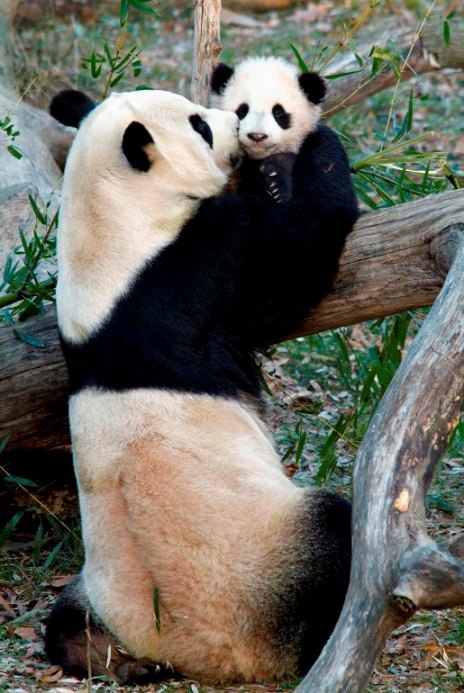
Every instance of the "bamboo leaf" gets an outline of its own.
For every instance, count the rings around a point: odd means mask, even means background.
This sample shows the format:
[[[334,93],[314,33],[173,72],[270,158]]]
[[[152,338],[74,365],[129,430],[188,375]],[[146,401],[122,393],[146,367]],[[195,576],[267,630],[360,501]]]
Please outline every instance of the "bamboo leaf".
[[[160,615],[159,596],[159,589],[155,585],[153,594],[154,614],[154,619],[156,628],[159,635],[161,634],[161,619]]]
[[[9,436],[7,436],[1,441],[0,442],[0,454],[2,453],[6,446],[9,440]]]
[[[50,553],[43,565],[44,570],[45,569],[49,568],[54,561],[58,555],[63,545],[63,541],[60,541],[54,548]]]
[[[7,148],[8,152],[15,158],[19,160],[23,158],[23,153],[16,147],[10,144]]]
[[[29,194],[29,201],[35,216],[42,225],[46,225],[47,224],[47,220],[39,208],[35,200],[31,194]]]
[[[13,516],[5,526],[3,530],[0,533],[0,548],[2,547],[11,535],[17,525],[23,516],[25,511],[21,510],[14,514]]]
[[[308,71],[308,67],[306,63],[299,52],[294,44],[290,43],[290,46],[295,56],[298,63],[299,67],[302,72],[306,72]]]
[[[359,70],[354,70],[345,72],[326,74],[324,76],[325,79],[332,80],[338,79],[342,77],[345,77],[350,75],[360,73],[364,71],[361,69]]]
[[[450,36],[451,36],[449,23],[447,19],[444,20],[443,31],[443,39],[446,46],[450,46]]]
[[[15,328],[13,332],[15,336],[18,340],[23,342],[31,346],[39,348],[45,348],[45,344],[42,340],[31,335],[25,333]]]
[[[5,482],[23,486],[28,487],[38,487],[38,484],[32,480],[17,476],[5,476],[4,479]]]

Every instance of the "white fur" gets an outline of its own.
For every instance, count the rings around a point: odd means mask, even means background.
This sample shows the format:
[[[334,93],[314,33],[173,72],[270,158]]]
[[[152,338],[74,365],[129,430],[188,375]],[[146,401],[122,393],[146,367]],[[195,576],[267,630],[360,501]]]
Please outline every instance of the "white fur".
[[[246,59],[236,67],[233,75],[227,84],[218,105],[225,110],[235,112],[242,103],[249,105],[249,111],[245,118],[240,121],[239,132],[240,144],[251,158],[258,159],[281,152],[297,152],[304,138],[315,129],[321,113],[320,106],[310,103],[298,84],[298,70],[291,64],[281,58],[267,57],[252,57]],[[272,108],[277,104],[282,105],[291,116],[291,127],[285,131],[278,125],[272,114]],[[250,132],[268,134],[268,139],[258,143],[254,142],[247,137]]]
[[[237,153],[237,118],[234,114],[195,105],[181,96],[161,91],[140,91],[112,95],[94,110],[84,121],[78,131],[67,161],[60,214],[60,226],[58,236],[58,261],[60,270],[57,291],[57,306],[60,328],[66,339],[76,342],[84,340],[103,321],[122,292],[127,291],[138,273],[147,261],[175,238],[185,221],[193,215],[199,200],[218,194],[222,189],[231,170],[230,158]],[[145,148],[153,164],[148,172],[140,172],[130,166],[121,148],[124,131],[132,121],[140,121],[147,129],[156,143]],[[191,126],[189,116],[198,113],[210,126],[214,134],[212,153],[209,146]]]
[[[289,525],[304,491],[294,486],[284,474],[267,430],[253,410],[244,403],[201,395],[146,390],[112,393],[89,389],[70,399],[70,417],[86,552],[84,583],[92,604],[112,632],[133,655],[170,662],[184,672],[204,674],[205,662],[212,678],[248,679],[259,676],[263,642],[256,643],[256,604],[249,604],[249,596],[272,561],[277,573],[285,562]],[[159,592],[161,632],[155,627],[153,598],[155,586]],[[280,669],[276,661],[274,674]],[[225,651],[218,645],[223,640]]]

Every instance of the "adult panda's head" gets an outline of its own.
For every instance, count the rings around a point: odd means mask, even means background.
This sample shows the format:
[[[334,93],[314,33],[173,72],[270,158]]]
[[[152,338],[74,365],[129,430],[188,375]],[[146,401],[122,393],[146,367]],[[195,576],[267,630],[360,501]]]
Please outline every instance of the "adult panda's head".
[[[152,187],[156,180],[163,181],[163,195],[168,187],[178,195],[202,199],[219,193],[226,181],[237,153],[236,134],[236,118],[214,109],[207,109],[192,103],[180,95],[158,90],[146,90],[114,94],[98,105],[83,93],[68,89],[53,98],[50,108],[51,114],[62,123],[79,128],[67,165],[67,177],[72,176],[78,166],[78,178],[82,180],[83,166],[91,180],[86,176],[86,183],[102,181],[107,175],[114,187],[117,177],[127,184],[133,179],[141,191],[153,195]]]
[[[234,69],[222,63],[218,64],[213,72],[211,83],[213,93],[220,96],[218,106],[222,109],[235,112],[240,120],[239,138],[242,147],[251,158],[259,159],[281,152],[291,152],[296,153],[305,137],[316,128],[321,112],[321,103],[326,91],[325,81],[318,74],[311,72],[299,73],[295,66],[280,58],[268,57],[252,57],[244,60]]]
[[[84,340],[100,324],[146,262],[176,238],[185,223],[195,212],[201,200],[217,195],[221,192],[236,161],[239,148],[237,134],[238,120],[235,114],[196,105],[179,95],[157,90],[146,90],[112,95],[97,106],[81,92],[64,91],[55,97],[50,108],[52,115],[63,123],[78,128],[65,168],[58,240],[59,275],[57,301],[60,326],[65,337],[72,341]]]

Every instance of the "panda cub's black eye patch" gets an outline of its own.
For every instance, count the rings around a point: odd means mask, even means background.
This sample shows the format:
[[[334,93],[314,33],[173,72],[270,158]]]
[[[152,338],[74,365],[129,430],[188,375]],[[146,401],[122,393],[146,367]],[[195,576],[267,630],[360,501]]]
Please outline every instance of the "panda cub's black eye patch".
[[[235,112],[238,117],[240,120],[244,119],[249,111],[249,107],[247,103],[242,103],[236,110]]]
[[[208,123],[201,118],[198,114],[193,114],[195,115],[190,116],[189,120],[191,124],[193,129],[207,142],[211,149],[213,148],[213,134],[211,129]]]
[[[287,129],[290,128],[291,122],[291,118],[290,114],[285,111],[284,107],[280,104],[275,104],[272,111],[273,116],[278,125],[283,129]]]

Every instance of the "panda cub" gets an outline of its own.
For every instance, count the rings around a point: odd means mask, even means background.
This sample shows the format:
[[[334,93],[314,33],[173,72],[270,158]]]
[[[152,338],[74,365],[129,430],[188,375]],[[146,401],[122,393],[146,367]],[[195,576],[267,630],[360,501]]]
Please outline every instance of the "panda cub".
[[[292,175],[295,158],[305,138],[317,129],[321,111],[321,103],[326,91],[326,84],[322,77],[312,71],[299,74],[294,66],[281,58],[269,57],[250,57],[238,64],[234,69],[220,62],[213,71],[211,81],[212,92],[220,96],[217,105],[222,109],[235,112],[240,120],[239,135],[241,147],[245,155],[239,173],[239,184],[242,190],[263,190],[279,204],[287,202],[292,196]]]
[[[61,340],[69,372],[69,415],[75,472],[78,484],[85,562],[80,576],[60,594],[47,623],[46,648],[51,660],[73,675],[110,675],[119,681],[140,680],[168,662],[179,673],[204,682],[267,681],[305,672],[317,657],[337,621],[346,592],[350,567],[350,506],[343,498],[325,491],[297,487],[285,475],[262,414],[258,351],[287,336],[330,288],[345,240],[358,215],[346,156],[334,132],[324,127],[306,139],[296,156],[293,196],[285,206],[248,192],[222,193],[239,153],[238,117],[232,112],[203,108],[176,94],[155,90],[114,94],[98,106],[81,92],[67,91],[54,97],[51,113],[64,124],[79,127],[65,169],[58,239],[57,313]]]

